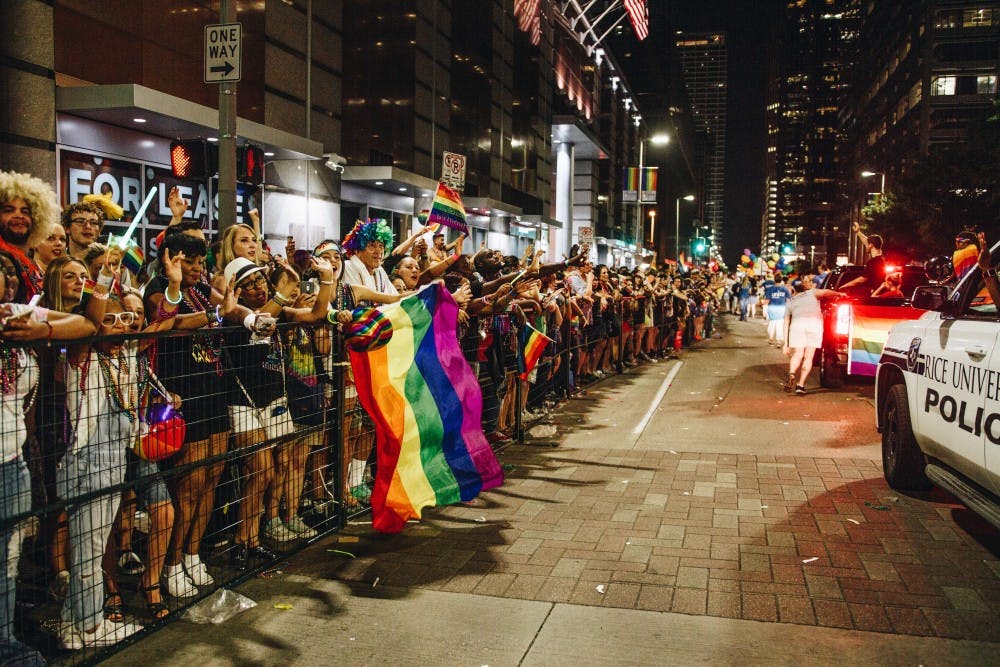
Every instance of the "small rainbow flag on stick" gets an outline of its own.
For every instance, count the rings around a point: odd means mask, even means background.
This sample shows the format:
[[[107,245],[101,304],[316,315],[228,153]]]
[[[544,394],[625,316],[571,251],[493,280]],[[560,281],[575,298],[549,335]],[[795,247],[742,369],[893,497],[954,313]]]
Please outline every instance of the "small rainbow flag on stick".
[[[468,236],[469,231],[466,222],[466,213],[460,196],[457,191],[439,182],[427,220],[428,224],[439,224],[456,230]]]
[[[537,364],[548,344],[554,341],[533,327],[529,324],[525,323],[525,327],[521,333],[522,349],[523,351],[519,358],[519,376],[522,381],[527,380],[528,376]]]
[[[123,267],[129,270],[134,274],[138,274],[144,262],[144,255],[140,248],[134,244],[130,244],[123,254],[121,262]]]
[[[472,499],[482,491],[501,485],[504,475],[482,431],[482,392],[476,377],[464,357],[456,335],[458,306],[442,283],[431,284],[396,303],[379,308],[391,325],[392,334],[387,344],[367,351],[349,350],[359,400],[376,425],[378,466],[371,500],[373,529],[387,533],[399,533],[410,518],[420,518],[423,507],[451,504]]]
[[[85,299],[93,295],[96,285],[96,281],[89,279],[84,279],[83,286],[81,294],[81,299]]]

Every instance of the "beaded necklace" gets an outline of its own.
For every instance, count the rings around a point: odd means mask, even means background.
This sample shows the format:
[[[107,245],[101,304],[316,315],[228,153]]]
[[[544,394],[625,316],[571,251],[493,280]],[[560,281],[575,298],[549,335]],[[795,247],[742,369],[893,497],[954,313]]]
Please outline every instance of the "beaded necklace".
[[[222,377],[223,371],[221,357],[222,353],[221,336],[197,335],[193,337],[197,344],[201,345],[208,351],[213,363],[216,376]],[[182,297],[185,304],[192,313],[209,312],[212,308],[210,301],[193,285],[186,290],[182,290]],[[210,323],[209,327],[214,326]]]
[[[5,395],[16,391],[18,382],[23,371],[17,350],[9,348],[0,348],[0,388]],[[38,396],[37,383],[32,386],[29,394],[26,398],[21,412],[26,415],[30,410]],[[21,353],[30,359],[35,354],[33,350],[25,350]]]
[[[0,384],[3,394],[7,394],[11,393],[15,390],[19,374],[19,368],[17,354],[13,348],[0,348]]]
[[[138,418],[136,408],[136,385],[129,382],[130,369],[126,355],[120,349],[115,360],[115,374],[112,373],[112,356],[97,352],[98,364],[106,383],[105,392],[119,410],[125,413],[130,422],[134,424]],[[86,378],[89,372],[90,357],[87,359],[81,375],[80,387],[81,395],[86,389]],[[122,389],[122,380],[123,370],[126,388]]]

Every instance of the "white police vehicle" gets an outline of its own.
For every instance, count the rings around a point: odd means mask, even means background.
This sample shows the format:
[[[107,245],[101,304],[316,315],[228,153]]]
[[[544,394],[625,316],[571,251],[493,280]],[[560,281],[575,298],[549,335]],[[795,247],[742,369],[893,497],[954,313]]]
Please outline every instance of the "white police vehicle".
[[[913,306],[930,310],[917,320],[900,322],[890,330],[878,366],[876,377],[876,424],[881,435],[884,476],[892,488],[903,490],[927,490],[933,484],[950,491],[971,509],[1000,528],[1000,314],[986,287],[978,266],[965,276],[951,294],[945,286],[923,286],[914,291]],[[991,249],[992,266],[996,266],[1000,253],[1000,242]]]

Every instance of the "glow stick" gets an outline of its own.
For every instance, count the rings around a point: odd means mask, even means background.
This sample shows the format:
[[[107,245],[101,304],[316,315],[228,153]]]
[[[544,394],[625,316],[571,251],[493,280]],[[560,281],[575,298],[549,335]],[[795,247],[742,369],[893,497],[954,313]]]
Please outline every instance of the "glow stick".
[[[123,250],[127,247],[129,240],[133,234],[139,222],[144,215],[146,210],[156,195],[158,188],[154,187],[148,194],[142,205],[133,218],[124,235],[118,241],[118,247]]]

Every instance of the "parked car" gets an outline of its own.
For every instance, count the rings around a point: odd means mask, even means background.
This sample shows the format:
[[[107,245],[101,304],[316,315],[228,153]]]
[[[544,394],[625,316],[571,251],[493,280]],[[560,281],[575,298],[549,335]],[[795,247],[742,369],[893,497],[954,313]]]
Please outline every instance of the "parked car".
[[[912,298],[914,305],[928,310],[919,319],[897,323],[890,331],[878,363],[875,387],[876,425],[882,436],[882,454],[885,477],[891,487],[902,490],[926,490],[933,484],[946,489],[994,525],[1000,528],[1000,312],[985,288],[983,276],[977,267],[950,294],[947,286],[918,286]],[[1000,242],[991,249],[993,265],[1000,259]]]

